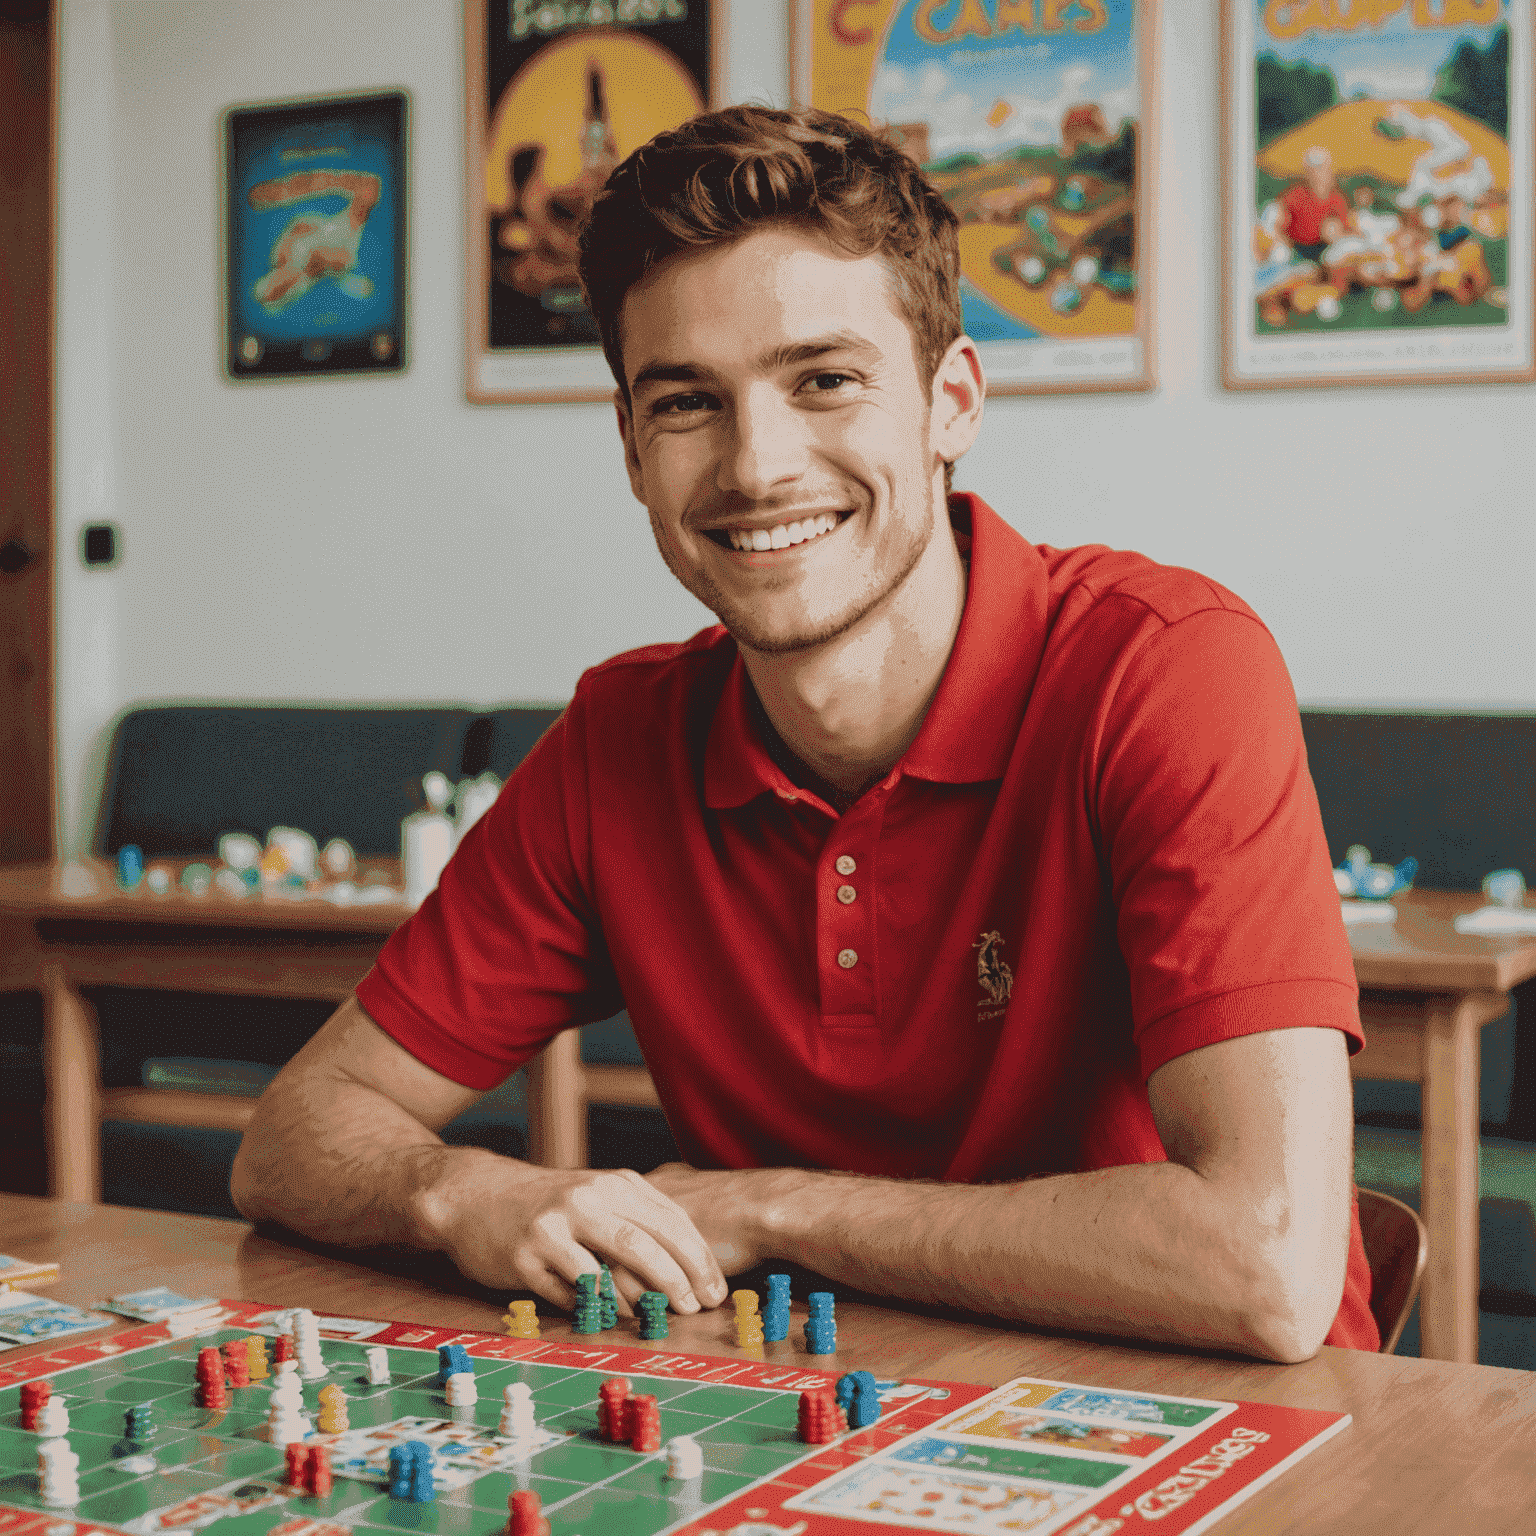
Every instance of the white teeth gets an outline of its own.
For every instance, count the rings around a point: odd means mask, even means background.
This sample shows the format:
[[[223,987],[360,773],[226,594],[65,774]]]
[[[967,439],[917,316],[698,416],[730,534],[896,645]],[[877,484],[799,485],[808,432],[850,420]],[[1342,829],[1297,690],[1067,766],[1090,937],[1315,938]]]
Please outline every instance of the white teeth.
[[[804,542],[834,529],[839,521],[833,513],[823,513],[798,521],[776,526],[770,530],[728,530],[729,541],[733,549],[752,552],[780,549]]]

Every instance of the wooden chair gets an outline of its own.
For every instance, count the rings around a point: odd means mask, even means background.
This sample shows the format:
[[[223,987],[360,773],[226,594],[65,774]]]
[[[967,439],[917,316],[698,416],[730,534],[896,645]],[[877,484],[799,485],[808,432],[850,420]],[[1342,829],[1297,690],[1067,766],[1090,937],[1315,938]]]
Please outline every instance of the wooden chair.
[[[561,1168],[587,1167],[587,1104],[598,1103],[657,1108],[661,1105],[652,1081],[644,1066],[584,1064],[580,1058],[580,1038],[578,1030],[569,1030],[555,1037],[540,1055],[528,1063],[529,1161],[539,1165]]]
[[[1362,1237],[1372,1276],[1371,1310],[1381,1335],[1380,1353],[1393,1353],[1417,1295],[1428,1256],[1428,1237],[1423,1221],[1412,1208],[1396,1198],[1380,1192],[1362,1188],[1357,1190]]]

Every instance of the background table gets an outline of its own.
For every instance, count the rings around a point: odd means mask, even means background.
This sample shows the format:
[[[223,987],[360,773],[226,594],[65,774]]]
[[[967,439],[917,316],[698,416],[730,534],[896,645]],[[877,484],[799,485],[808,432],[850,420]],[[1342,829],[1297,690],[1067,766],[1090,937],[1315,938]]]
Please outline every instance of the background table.
[[[1360,924],[1350,930],[1366,1046],[1351,1062],[1353,1076],[1413,1082],[1421,1085],[1422,1146],[1420,1210],[1429,1233],[1429,1255],[1420,1298],[1421,1351],[1425,1357],[1474,1363],[1478,1347],[1478,1181],[1480,1030],[1508,1010],[1511,989],[1536,973],[1536,935],[1490,938],[1456,933],[1454,917],[1484,904],[1475,894],[1412,891],[1395,898],[1396,922]]]
[[[1311,1536],[1437,1536],[1452,1530],[1536,1530],[1536,1374],[1328,1349],[1301,1365],[1285,1366],[1039,1334],[1005,1326],[840,1300],[835,1367],[996,1385],[1024,1373],[1090,1384],[1349,1412],[1355,1422],[1216,1526],[1218,1536],[1304,1532]],[[115,1292],[163,1282],[188,1295],[207,1294],[350,1315],[499,1331],[505,1298],[477,1291],[436,1259],[421,1260],[407,1272],[386,1272],[264,1235],[240,1223],[0,1195],[0,1250],[23,1258],[58,1258],[64,1274],[48,1294],[83,1304]],[[739,1358],[728,1307],[671,1322],[670,1346],[685,1352]],[[545,1337],[572,1338],[567,1320],[544,1318]],[[768,1349],[802,1359],[797,1338]]]

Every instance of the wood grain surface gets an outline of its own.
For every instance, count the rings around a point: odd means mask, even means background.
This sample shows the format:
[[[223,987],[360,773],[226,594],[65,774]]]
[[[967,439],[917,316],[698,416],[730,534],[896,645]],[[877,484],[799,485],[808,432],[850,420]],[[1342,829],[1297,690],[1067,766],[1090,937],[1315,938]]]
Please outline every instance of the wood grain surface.
[[[1433,1536],[1488,1530],[1506,1533],[1536,1531],[1536,1374],[1329,1349],[1299,1366],[1278,1366],[1207,1353],[1179,1353],[1127,1344],[1041,1334],[988,1322],[844,1300],[838,1304],[838,1368],[994,1385],[1025,1373],[1094,1385],[1347,1411],[1354,1424],[1214,1527],[1218,1535]],[[49,1295],[83,1304],[117,1292],[163,1283],[188,1295],[215,1295],[352,1315],[499,1331],[505,1297],[478,1290],[432,1255],[365,1262],[253,1230],[241,1223],[0,1194],[0,1251],[27,1259],[60,1259],[64,1273]],[[730,1308],[671,1321],[670,1346],[680,1351],[736,1358]],[[797,1325],[787,1342],[769,1346],[770,1358],[802,1355]],[[544,1317],[545,1337],[572,1338],[567,1319]],[[620,1342],[633,1326],[620,1321]]]

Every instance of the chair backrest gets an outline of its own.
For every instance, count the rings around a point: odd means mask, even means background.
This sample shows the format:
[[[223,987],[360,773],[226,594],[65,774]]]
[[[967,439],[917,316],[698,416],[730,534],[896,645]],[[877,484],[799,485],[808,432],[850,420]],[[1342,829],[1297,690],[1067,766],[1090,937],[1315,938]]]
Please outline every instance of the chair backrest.
[[[1428,1255],[1428,1233],[1418,1214],[1402,1201],[1380,1192],[1362,1188],[1357,1190],[1359,1214],[1364,1246],[1372,1276],[1371,1309],[1381,1336],[1381,1353],[1393,1353],[1416,1297]]]

